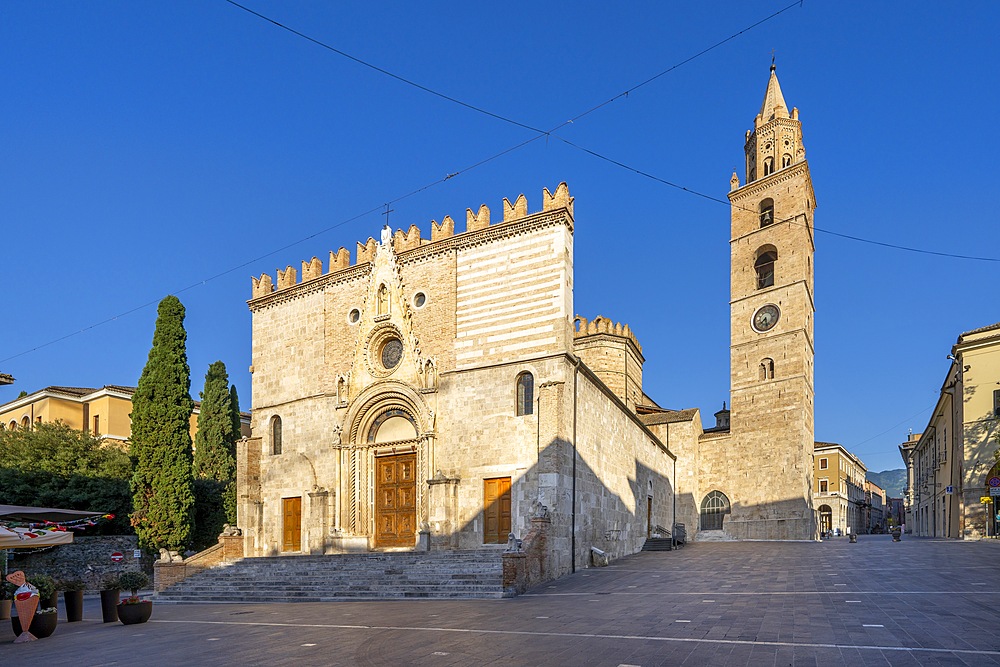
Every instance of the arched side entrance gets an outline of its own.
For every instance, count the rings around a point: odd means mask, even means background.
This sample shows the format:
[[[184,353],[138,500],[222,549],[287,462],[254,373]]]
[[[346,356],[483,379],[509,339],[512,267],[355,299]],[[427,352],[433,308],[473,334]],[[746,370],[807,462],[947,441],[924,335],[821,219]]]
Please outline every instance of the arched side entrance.
[[[725,515],[731,513],[731,508],[729,500],[722,492],[714,490],[705,496],[701,504],[700,517],[700,530],[721,530],[723,526],[723,520]]]
[[[820,523],[820,528],[823,533],[829,533],[832,529],[832,508],[828,505],[824,504],[819,507]]]

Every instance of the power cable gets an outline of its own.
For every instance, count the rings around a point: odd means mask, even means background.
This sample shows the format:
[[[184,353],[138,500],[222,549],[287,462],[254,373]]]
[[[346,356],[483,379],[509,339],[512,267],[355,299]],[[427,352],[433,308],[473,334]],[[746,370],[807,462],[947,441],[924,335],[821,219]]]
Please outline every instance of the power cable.
[[[543,137],[551,136],[553,132],[640,88],[741,35],[797,5],[801,6],[802,0],[797,1],[719,42],[641,82],[618,95],[558,125],[548,132],[523,124],[439,92],[360,59],[270,18],[232,0],[224,0],[232,5],[293,34],[360,64],[433,95],[494,118],[536,132],[535,136],[418,188],[408,193],[390,200],[386,204],[396,203],[517,150]],[[373,208],[235,266],[170,293],[176,295],[239,270],[259,261],[361,218],[381,210],[384,204]],[[158,298],[75,331],[64,335],[0,360],[4,363],[112,322],[158,303]],[[720,201],[714,198],[692,191],[693,194]],[[667,183],[683,190],[688,189],[671,183]]]
[[[728,201],[687,187],[662,178],[585,147],[578,145],[563,137],[552,134],[553,138],[573,148],[626,170],[659,183],[708,200],[754,213],[758,212],[744,206],[738,206]],[[812,226],[814,231],[863,243],[885,247],[908,252],[958,259],[989,262],[1000,262],[1000,258],[968,255],[929,250],[874,240]],[[811,226],[796,221],[797,215],[775,221],[773,224],[788,223],[807,228]]]

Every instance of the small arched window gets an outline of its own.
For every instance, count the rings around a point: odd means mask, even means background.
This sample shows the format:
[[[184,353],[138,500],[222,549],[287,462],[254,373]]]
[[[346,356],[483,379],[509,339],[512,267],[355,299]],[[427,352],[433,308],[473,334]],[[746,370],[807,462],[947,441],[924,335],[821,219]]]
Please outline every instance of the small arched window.
[[[759,211],[760,227],[762,228],[771,225],[774,221],[774,201],[770,198],[766,198],[759,203]]]
[[[26,429],[30,427],[31,424],[30,419],[28,416],[24,416],[21,423],[21,427]]]
[[[767,176],[774,172],[774,158],[770,156],[764,159],[763,164],[763,176]]]
[[[754,268],[756,273],[757,289],[761,289],[773,286],[774,282],[775,263],[778,257],[777,252],[775,247],[771,245],[766,245],[757,250],[757,258],[754,264]]]
[[[774,379],[774,361],[770,358],[764,358],[759,365],[759,380],[769,380]]]
[[[785,168],[791,166],[792,160],[792,156],[789,154],[784,154],[782,157],[782,168]]]
[[[517,376],[516,385],[516,412],[517,416],[533,414],[533,377],[531,373],[527,372],[522,372]]]
[[[271,449],[273,455],[278,455],[282,453],[282,419],[278,416],[273,416],[271,423]]]

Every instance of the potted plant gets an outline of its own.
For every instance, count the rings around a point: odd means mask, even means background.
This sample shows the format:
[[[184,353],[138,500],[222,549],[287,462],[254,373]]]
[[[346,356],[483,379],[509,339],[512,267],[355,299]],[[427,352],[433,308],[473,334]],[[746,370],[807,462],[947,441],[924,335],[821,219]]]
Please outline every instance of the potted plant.
[[[11,608],[13,600],[13,595],[16,588],[13,584],[5,581],[0,581],[0,620],[7,620],[11,618]]]
[[[57,620],[58,616],[56,607],[46,607],[37,609],[31,620],[29,631],[35,638],[40,639],[48,637],[54,632],[57,626]],[[16,636],[22,635],[22,628],[19,617],[15,615],[11,619],[12,628]]]
[[[66,579],[60,581],[58,587],[63,593],[67,622],[75,622],[82,621],[83,609],[83,596],[85,588],[85,583],[79,579]]]
[[[130,571],[122,574],[119,578],[119,584],[122,588],[130,591],[131,595],[118,605],[118,618],[125,625],[147,622],[150,618],[152,609],[152,601],[139,599],[138,591],[147,587],[150,582],[149,576],[140,571]]]
[[[108,575],[102,580],[101,591],[102,618],[104,623],[115,622],[118,620],[117,608],[119,603],[120,588],[118,575]]]
[[[43,574],[38,574],[27,577],[27,581],[38,589],[39,599],[39,610],[53,608],[57,607],[58,595],[55,580],[50,576]]]

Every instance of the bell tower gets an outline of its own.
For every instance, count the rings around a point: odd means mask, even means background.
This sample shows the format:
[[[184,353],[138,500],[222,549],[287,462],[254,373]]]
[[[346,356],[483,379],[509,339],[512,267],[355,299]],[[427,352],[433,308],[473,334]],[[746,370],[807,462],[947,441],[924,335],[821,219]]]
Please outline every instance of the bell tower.
[[[733,508],[725,529],[736,537],[753,539],[815,539],[816,523],[812,506],[812,481],[814,437],[813,328],[814,315],[813,262],[814,253],[813,214],[816,205],[797,108],[787,109],[773,62],[761,109],[745,138],[746,182],[742,187],[735,172],[731,180],[731,444],[736,455],[731,473]]]

